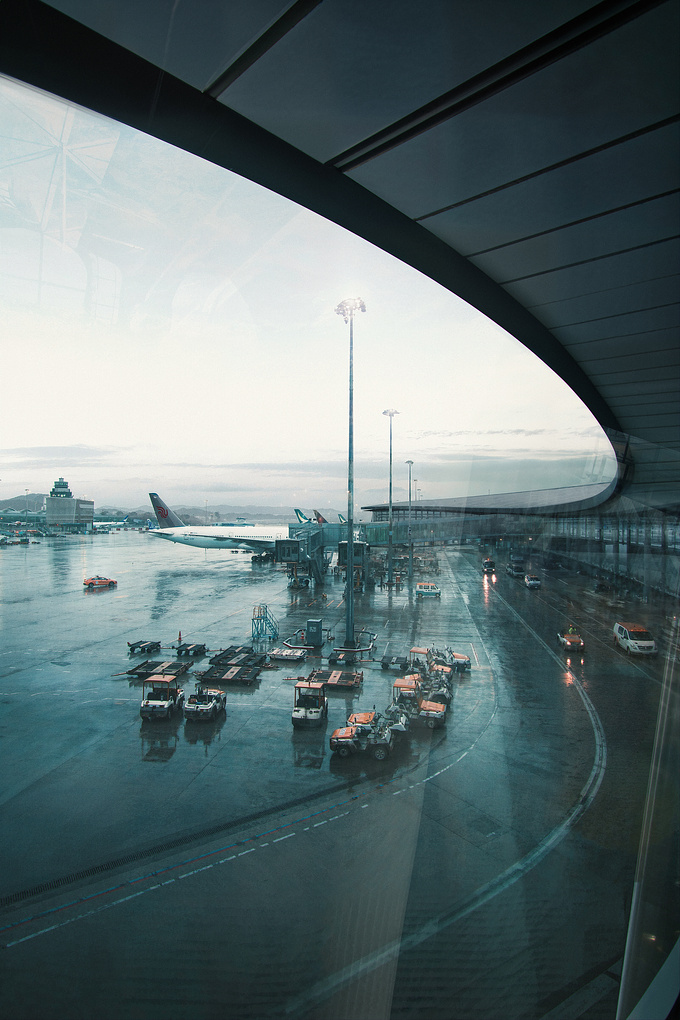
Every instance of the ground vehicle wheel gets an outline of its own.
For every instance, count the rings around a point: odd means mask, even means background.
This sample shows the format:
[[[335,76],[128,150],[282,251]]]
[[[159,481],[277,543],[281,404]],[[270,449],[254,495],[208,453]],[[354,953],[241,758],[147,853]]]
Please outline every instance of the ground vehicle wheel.
[[[109,588],[113,588],[114,587],[114,583],[113,581],[109,581],[108,586]]]
[[[380,761],[384,760],[388,757],[389,751],[387,747],[383,745],[379,745],[374,747],[372,751],[372,755],[374,759]]]
[[[94,585],[91,581],[87,586],[89,589],[93,589]]]
[[[349,748],[345,746],[338,748],[337,752],[340,757],[345,758],[349,757],[351,752]]]

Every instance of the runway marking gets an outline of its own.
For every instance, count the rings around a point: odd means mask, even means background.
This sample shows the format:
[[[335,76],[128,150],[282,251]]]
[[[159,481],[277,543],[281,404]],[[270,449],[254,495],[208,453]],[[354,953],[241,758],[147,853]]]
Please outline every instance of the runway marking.
[[[273,843],[277,843],[287,839],[291,838],[296,835],[294,832],[288,834],[284,836],[279,837],[273,841]]]

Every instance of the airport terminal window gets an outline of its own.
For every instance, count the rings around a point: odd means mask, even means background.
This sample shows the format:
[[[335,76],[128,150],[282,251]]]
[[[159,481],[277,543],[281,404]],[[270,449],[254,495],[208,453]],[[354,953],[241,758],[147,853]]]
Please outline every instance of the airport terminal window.
[[[277,510],[298,534],[293,507],[333,506],[336,536],[316,579],[301,593],[307,546],[285,543],[290,565],[264,562],[254,550],[193,548],[136,528],[94,536],[21,535],[2,521],[4,739],[2,941],[8,961],[4,1001],[14,1020],[60,1005],[117,1020],[116,1008],[134,1015],[263,1017],[393,1016],[394,1020],[556,1016],[591,1007],[599,1020],[614,1019],[622,971],[629,1012],[677,942],[677,602],[680,544],[677,510],[661,514],[617,495],[602,508],[555,509],[555,492],[608,485],[616,475],[617,460],[607,437],[574,395],[512,337],[409,267],[275,194],[152,138],[6,79],[0,79],[0,312],[13,343],[4,354],[2,501],[17,508],[67,470],[74,493],[153,519],[147,489],[167,484],[169,505],[192,526]],[[348,585],[338,555],[337,514],[347,514],[347,335],[334,310],[349,285],[365,288],[367,310],[356,330],[356,505],[357,632],[366,643],[362,678],[328,690],[328,723],[318,728],[291,725],[294,680],[322,664],[341,674]],[[231,671],[208,659],[249,646],[259,622],[267,631],[259,664],[227,690],[226,709],[200,723],[171,708],[166,719],[140,719],[140,664],[176,665],[189,704],[210,702],[194,685]],[[404,721],[392,703],[392,683],[408,669],[419,670],[422,699],[450,706],[444,728],[416,714]],[[345,758],[330,752],[330,733],[375,704],[382,729]],[[387,441],[383,408],[401,408],[395,422],[395,578],[388,578]],[[661,651],[653,661],[614,647],[613,626],[622,619],[649,628]],[[464,360],[469,378],[487,378],[493,402],[455,386]],[[420,647],[436,648],[452,671],[450,684],[434,678]],[[175,653],[188,632],[210,650],[192,662]],[[81,582],[98,571],[117,578],[117,589],[86,592]],[[302,645],[317,619],[323,618],[323,658]],[[162,638],[158,656],[136,656],[127,641]],[[441,598],[416,599],[415,585],[434,576]],[[437,501],[466,497],[472,512],[443,512]],[[570,625],[586,638],[582,656],[564,645]],[[407,458],[418,466],[409,523]],[[483,504],[491,497],[527,497],[521,508]],[[299,383],[289,380],[291,351],[304,372]],[[526,572],[540,576],[540,590],[524,586]],[[502,384],[517,372],[523,391]]]

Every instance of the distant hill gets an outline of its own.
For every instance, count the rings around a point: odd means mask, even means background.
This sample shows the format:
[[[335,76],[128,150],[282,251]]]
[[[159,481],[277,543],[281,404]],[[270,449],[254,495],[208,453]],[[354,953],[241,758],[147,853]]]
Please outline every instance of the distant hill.
[[[10,508],[19,511],[28,509],[28,511],[34,513],[42,510],[47,494],[29,492],[28,495],[24,493],[5,499],[0,500],[0,510],[4,511]]]

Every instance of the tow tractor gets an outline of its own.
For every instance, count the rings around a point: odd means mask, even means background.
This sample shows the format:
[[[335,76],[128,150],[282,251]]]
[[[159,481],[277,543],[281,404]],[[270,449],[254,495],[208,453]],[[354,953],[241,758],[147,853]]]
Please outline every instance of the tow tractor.
[[[381,716],[374,712],[356,713],[349,716],[347,726],[334,731],[330,738],[330,749],[340,757],[344,758],[356,753],[367,753],[376,760],[381,761],[388,758],[395,741],[395,733],[406,731],[405,722],[398,720],[393,723],[384,722]]]
[[[294,690],[294,706],[291,719],[293,727],[305,727],[320,726],[324,724],[328,715],[328,699],[325,695],[325,688],[323,683],[302,679],[296,682]]]
[[[182,707],[184,700],[184,693],[178,684],[176,675],[169,676],[155,676],[144,681],[142,701],[140,708],[140,714],[142,718],[163,718],[170,719],[174,710]]]
[[[226,693],[221,690],[212,688],[197,682],[195,694],[190,695],[184,706],[184,715],[186,720],[205,721],[213,721],[222,710],[226,711]]]
[[[393,700],[387,711],[388,717],[395,718],[405,715],[409,722],[423,723],[430,729],[438,728],[445,725],[447,705],[436,701],[426,700],[421,682],[414,675],[394,681],[393,687]]]

